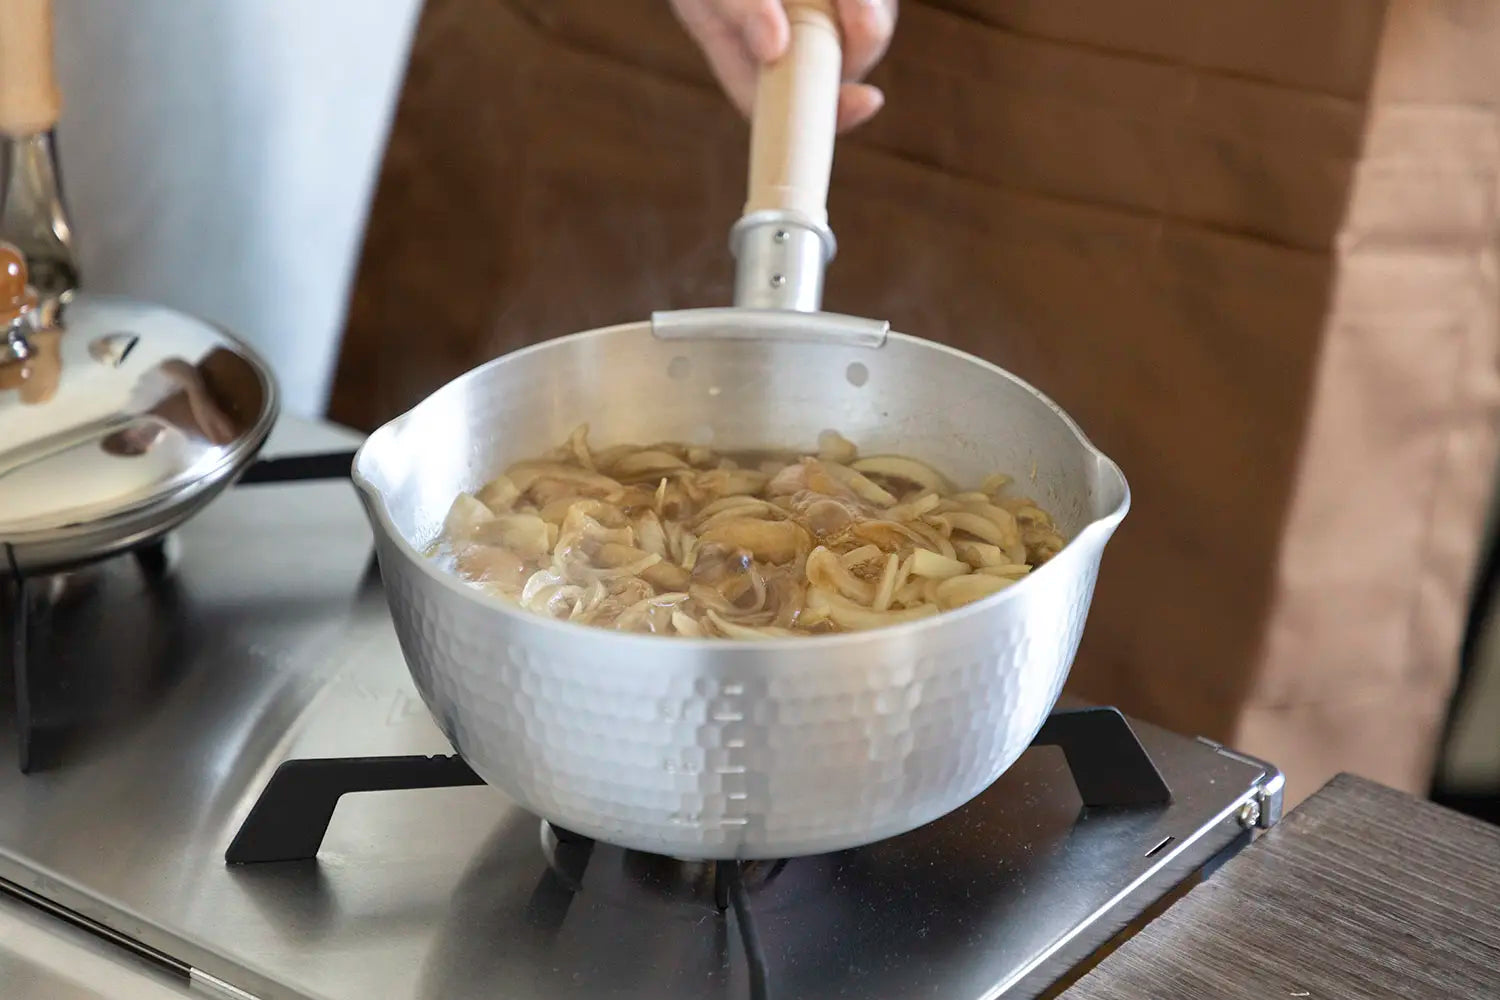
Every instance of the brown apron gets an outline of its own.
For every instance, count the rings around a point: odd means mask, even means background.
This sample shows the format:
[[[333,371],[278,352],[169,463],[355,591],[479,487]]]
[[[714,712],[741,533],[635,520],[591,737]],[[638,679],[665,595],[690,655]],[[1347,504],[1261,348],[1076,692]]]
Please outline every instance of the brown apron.
[[[896,327],[978,352],[1033,381],[1074,415],[1131,477],[1136,505],[1106,562],[1072,688],[1173,728],[1224,740],[1281,764],[1298,799],[1341,769],[1424,791],[1453,675],[1465,600],[1495,466],[1497,383],[1496,265],[1500,4],[1483,0],[1216,0],[1184,6],[1171,0],[905,0],[895,46],[876,77],[890,97],[878,120],[839,146],[829,210],[842,247],[829,275],[828,308],[889,318]],[[730,292],[726,234],[743,197],[746,134],[661,0],[427,0],[390,141],[348,321],[331,416],[367,429],[402,410],[450,377],[505,350],[575,330],[644,317],[653,308],[726,303]]]

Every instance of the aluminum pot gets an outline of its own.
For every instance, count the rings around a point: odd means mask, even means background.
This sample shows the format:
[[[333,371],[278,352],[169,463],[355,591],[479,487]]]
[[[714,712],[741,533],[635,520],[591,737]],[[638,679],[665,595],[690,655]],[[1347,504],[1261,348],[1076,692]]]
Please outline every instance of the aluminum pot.
[[[658,313],[652,320],[576,334],[511,353],[462,376],[371,435],[356,456],[353,477],[372,524],[395,629],[418,690],[447,738],[481,777],[533,812],[574,832],[637,849],[688,858],[774,858],[844,849],[907,831],[957,808],[987,787],[1024,751],[1059,696],[1080,640],[1103,549],[1130,505],[1125,477],[1059,408],[1026,383],[985,361],[873,322],[815,311],[832,242],[823,215],[839,52],[827,3],[788,4],[793,20],[793,50],[763,77],[752,142],[751,201],[736,230],[737,308]],[[425,556],[457,492],[475,489],[507,465],[552,447],[586,421],[593,446],[677,440],[731,449],[814,447],[820,431],[836,429],[868,452],[909,453],[972,485],[996,470],[1011,473],[1053,514],[1069,543],[1055,558],[1012,588],[935,618],[867,632],[755,642],[626,634],[542,618],[468,585]],[[785,138],[827,134],[826,149],[800,161]],[[756,192],[774,189],[769,205],[756,203]]]

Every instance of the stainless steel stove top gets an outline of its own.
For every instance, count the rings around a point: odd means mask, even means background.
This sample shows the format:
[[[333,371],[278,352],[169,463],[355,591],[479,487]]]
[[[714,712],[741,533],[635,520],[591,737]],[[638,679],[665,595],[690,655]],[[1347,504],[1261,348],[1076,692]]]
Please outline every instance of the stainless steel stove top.
[[[31,775],[16,770],[8,700],[0,694],[0,887],[148,955],[139,974],[229,996],[331,1000],[751,997],[735,916],[717,911],[697,869],[593,844],[583,862],[552,844],[539,822],[484,786],[350,795],[341,800],[317,860],[228,867],[223,853],[277,765],[289,758],[451,753],[412,689],[369,562],[370,534],[348,483],[317,482],[233,489],[180,532],[170,586],[149,588],[131,560],[117,560],[63,601],[49,635],[53,690],[65,692],[76,731],[50,740]],[[1039,746],[966,807],[916,832],[857,850],[802,860],[751,877],[750,906],[766,957],[772,998],[1034,997],[1170,889],[1247,837],[1242,826],[1273,770],[1213,746],[1137,723],[1134,728],[1175,795],[1168,807],[1084,811],[1061,753]],[[286,419],[273,437],[268,455],[346,447],[358,441],[342,431]],[[0,976],[9,967],[0,938]]]

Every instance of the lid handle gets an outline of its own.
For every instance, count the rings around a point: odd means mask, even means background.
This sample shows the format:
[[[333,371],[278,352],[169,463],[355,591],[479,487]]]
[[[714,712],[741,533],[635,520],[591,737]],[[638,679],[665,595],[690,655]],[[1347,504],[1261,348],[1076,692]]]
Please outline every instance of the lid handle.
[[[30,313],[37,301],[35,290],[29,285],[27,268],[23,254],[12,244],[0,240],[0,329],[5,330],[5,340],[0,345],[0,364],[27,360],[32,352],[26,335],[29,327]]]
[[[0,133],[14,137],[46,132],[56,126],[61,110],[61,100],[54,69],[53,13],[51,0],[0,0]]]

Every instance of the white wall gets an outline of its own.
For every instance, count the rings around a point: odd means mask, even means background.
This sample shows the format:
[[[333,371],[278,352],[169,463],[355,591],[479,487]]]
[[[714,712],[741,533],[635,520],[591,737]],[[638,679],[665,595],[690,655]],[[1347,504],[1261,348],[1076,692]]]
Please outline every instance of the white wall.
[[[73,215],[85,286],[157,301],[222,323],[264,352],[277,372],[287,410],[309,415],[323,412],[365,218],[421,0],[55,0],[58,69],[65,105],[58,139],[65,192]]]

